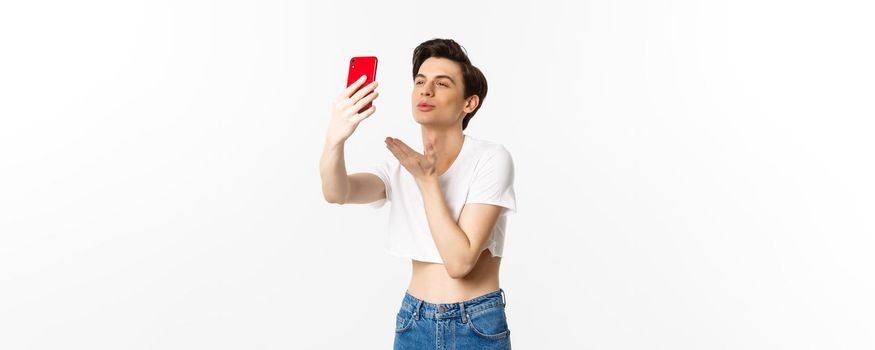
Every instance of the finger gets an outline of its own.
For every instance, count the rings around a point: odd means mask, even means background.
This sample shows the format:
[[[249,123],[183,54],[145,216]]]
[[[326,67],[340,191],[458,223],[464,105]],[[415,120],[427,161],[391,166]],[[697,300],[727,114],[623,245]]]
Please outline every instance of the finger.
[[[386,143],[387,143],[387,147],[400,159],[405,158],[407,158],[407,156],[401,149],[398,143],[397,139],[396,139],[389,137]]]
[[[398,141],[399,145],[399,146],[406,154],[410,155],[415,154],[421,156],[423,155],[411,148],[401,141],[396,139]]]
[[[378,86],[378,82],[374,81],[356,92],[350,99],[351,101],[355,102],[357,101],[372,91]]]
[[[398,153],[404,155],[405,157],[409,157],[409,154],[402,148],[403,143],[401,140],[394,138],[390,138],[390,143],[394,149],[395,148],[398,152]]]
[[[399,161],[403,163],[405,157],[401,154],[399,152],[396,146],[392,144],[391,140],[386,142],[388,150],[399,160]]]
[[[351,120],[352,122],[357,123],[367,118],[375,112],[376,107],[377,106],[373,105],[371,107],[362,112],[355,115]]]
[[[352,84],[347,87],[343,94],[344,98],[349,98],[366,80],[366,76],[364,75],[357,80]]]
[[[358,111],[362,109],[365,105],[371,102],[376,99],[379,95],[379,93],[378,92],[374,92],[352,105],[353,110]]]

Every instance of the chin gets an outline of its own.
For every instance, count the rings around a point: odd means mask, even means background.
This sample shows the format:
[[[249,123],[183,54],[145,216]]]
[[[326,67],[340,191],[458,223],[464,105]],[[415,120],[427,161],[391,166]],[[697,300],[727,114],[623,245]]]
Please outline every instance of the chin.
[[[417,110],[413,110],[413,116],[414,120],[420,123],[427,123],[435,118],[433,115],[429,115],[426,113],[422,113]]]
[[[413,117],[414,121],[418,123],[419,124],[429,124],[429,122],[430,122],[428,118],[425,118],[414,113]]]

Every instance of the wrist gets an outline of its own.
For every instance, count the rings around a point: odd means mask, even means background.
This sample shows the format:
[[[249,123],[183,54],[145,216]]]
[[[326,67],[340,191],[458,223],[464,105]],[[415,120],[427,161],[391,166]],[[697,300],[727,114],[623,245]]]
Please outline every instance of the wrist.
[[[346,140],[344,139],[336,140],[326,137],[325,142],[325,144],[326,148],[330,149],[341,148],[344,146]]]
[[[431,176],[424,176],[416,178],[416,181],[420,188],[424,188],[422,187],[437,185],[438,181],[437,177]]]

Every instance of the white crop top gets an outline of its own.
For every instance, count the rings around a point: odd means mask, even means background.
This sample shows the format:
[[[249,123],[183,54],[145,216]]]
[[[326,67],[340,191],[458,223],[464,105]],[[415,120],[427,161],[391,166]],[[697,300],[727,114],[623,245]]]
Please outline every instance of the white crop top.
[[[439,183],[449,210],[457,223],[464,203],[478,203],[491,204],[504,207],[485,246],[495,256],[502,256],[505,238],[506,218],[508,214],[516,212],[516,201],[513,187],[514,175],[513,161],[510,154],[502,145],[464,135],[464,140],[459,154],[447,171],[439,176]],[[391,153],[384,160],[366,171],[375,174],[383,181],[386,192],[386,198],[369,204],[378,209],[387,201],[391,203],[388,228],[388,240],[385,251],[392,255],[426,262],[443,263],[430,231],[421,192],[413,177]]]

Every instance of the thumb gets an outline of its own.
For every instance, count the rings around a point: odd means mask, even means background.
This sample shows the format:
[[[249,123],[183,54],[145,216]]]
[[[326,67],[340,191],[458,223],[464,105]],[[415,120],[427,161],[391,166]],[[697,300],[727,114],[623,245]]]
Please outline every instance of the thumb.
[[[432,161],[434,160],[434,155],[433,148],[432,144],[427,144],[426,147],[425,152],[425,156],[427,160]]]

